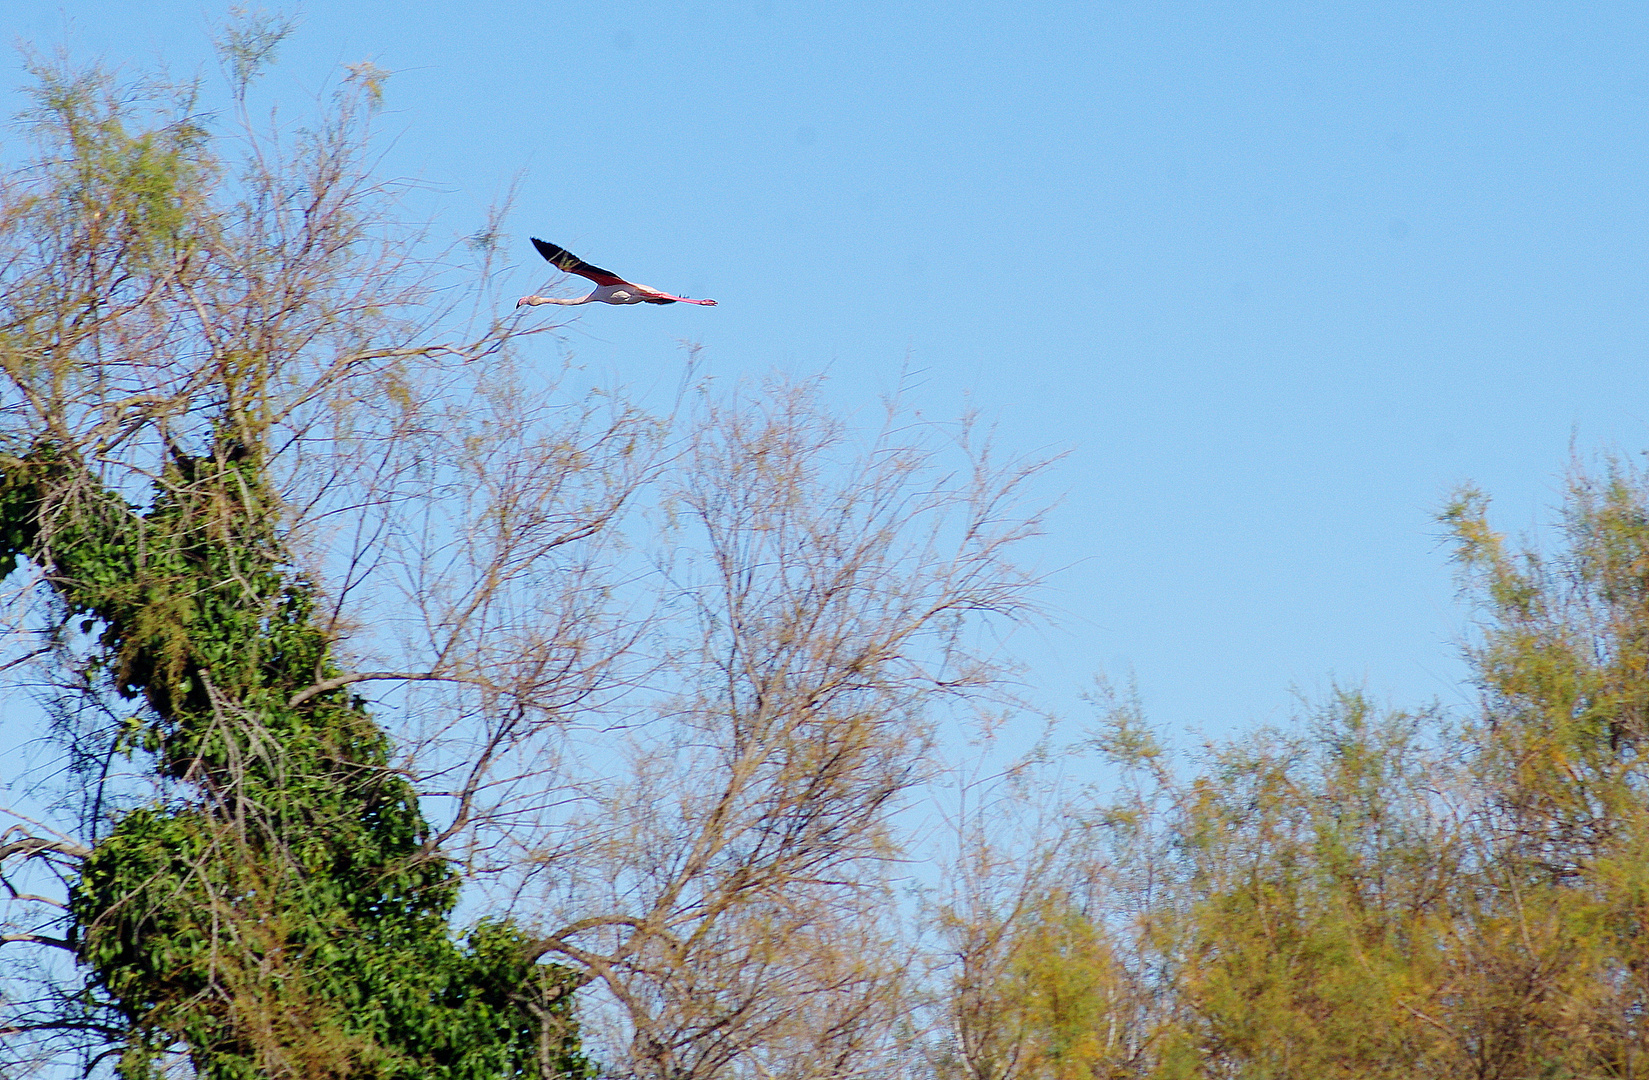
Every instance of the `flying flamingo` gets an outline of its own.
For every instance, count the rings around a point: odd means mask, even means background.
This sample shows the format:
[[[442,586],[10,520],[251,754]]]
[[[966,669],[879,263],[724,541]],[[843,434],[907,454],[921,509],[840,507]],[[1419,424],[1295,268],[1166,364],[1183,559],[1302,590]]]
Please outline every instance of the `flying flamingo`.
[[[619,305],[641,303],[666,304],[680,302],[709,306],[717,305],[714,299],[694,299],[666,293],[648,286],[630,282],[608,271],[587,264],[563,248],[532,237],[532,244],[544,258],[563,271],[588,278],[596,284],[596,289],[584,297],[564,299],[532,295],[521,298],[515,306],[553,304],[570,306],[596,302]]]

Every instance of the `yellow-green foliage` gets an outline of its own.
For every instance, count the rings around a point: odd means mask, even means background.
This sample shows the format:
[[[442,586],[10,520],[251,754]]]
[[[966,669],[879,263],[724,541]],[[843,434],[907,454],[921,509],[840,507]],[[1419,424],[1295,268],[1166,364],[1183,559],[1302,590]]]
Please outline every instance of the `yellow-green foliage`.
[[[1374,719],[1363,701],[1347,696],[1323,716],[1313,737],[1296,740],[1276,738],[1226,750],[1195,784],[1178,828],[1184,838],[1191,903],[1178,988],[1194,1017],[1189,1023],[1212,1060],[1242,1064],[1242,1076],[1413,1076],[1429,1053],[1430,1033],[1421,1017],[1435,995],[1439,943],[1433,899],[1449,854],[1411,794],[1414,723],[1406,717]]]
[[[154,269],[173,258],[199,218],[186,205],[205,196],[217,167],[206,132],[192,116],[193,88],[120,89],[105,72],[38,63],[33,66],[35,108],[29,117],[37,126],[48,127],[61,154],[48,162],[60,215],[52,224],[74,223],[66,232],[82,257],[120,261],[139,271]],[[132,132],[133,98],[149,98],[168,115],[160,128]],[[34,213],[50,213],[52,209],[36,205]]]
[[[1016,1076],[1149,1076],[1160,1080],[1330,1078],[1622,1078],[1649,1074],[1649,485],[1649,475],[1612,462],[1599,474],[1571,478],[1559,537],[1543,552],[1510,543],[1490,527],[1485,498],[1467,489],[1443,514],[1481,623],[1470,652],[1482,701],[1475,715],[1380,712],[1357,694],[1340,694],[1299,730],[1244,734],[1177,775],[1128,707],[1114,711],[1101,743],[1125,775],[1145,778],[1134,797],[1089,811],[1113,839],[1103,859],[1085,848],[1071,870],[1046,870],[1083,903],[1034,903],[1014,933],[1013,961],[988,1006],[995,1018],[989,1061],[1018,1061]],[[1128,1054],[1110,1052],[1120,1021]]]
[[[1019,931],[1015,954],[1001,993],[1015,1003],[1027,1048],[1020,1075],[1041,1080],[1080,1080],[1109,1074],[1108,1064],[1118,1058],[1126,1019],[1119,1011],[1119,974],[1102,931],[1089,919],[1058,897],[1047,898],[1029,913]]]
[[[1183,783],[1160,776],[1166,807],[1153,824],[1161,843],[1145,855],[1159,881],[1152,916],[1162,928],[1141,970],[1156,973],[1149,1073],[1161,1077],[1622,1077],[1645,1074],[1649,985],[1649,786],[1645,720],[1649,697],[1649,477],[1613,463],[1599,477],[1577,473],[1570,484],[1560,539],[1547,553],[1514,547],[1489,526],[1485,498],[1467,490],[1444,513],[1482,622],[1470,654],[1482,692],[1482,713],[1457,723],[1438,715],[1380,714],[1356,695],[1342,695],[1301,734],[1248,736],[1213,752],[1199,772]]]

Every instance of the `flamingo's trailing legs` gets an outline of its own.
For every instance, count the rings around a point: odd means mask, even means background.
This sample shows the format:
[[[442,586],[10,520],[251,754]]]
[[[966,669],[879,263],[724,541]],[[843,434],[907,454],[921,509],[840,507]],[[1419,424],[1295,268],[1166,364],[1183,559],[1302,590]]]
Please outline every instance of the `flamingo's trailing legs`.
[[[532,237],[532,244],[544,258],[563,271],[588,278],[596,284],[596,289],[585,297],[564,299],[532,295],[521,298],[515,306],[552,304],[570,306],[598,302],[618,305],[639,303],[668,304],[678,302],[714,306],[717,302],[712,299],[696,299],[673,295],[647,286],[627,281],[608,271],[587,264],[561,247]]]

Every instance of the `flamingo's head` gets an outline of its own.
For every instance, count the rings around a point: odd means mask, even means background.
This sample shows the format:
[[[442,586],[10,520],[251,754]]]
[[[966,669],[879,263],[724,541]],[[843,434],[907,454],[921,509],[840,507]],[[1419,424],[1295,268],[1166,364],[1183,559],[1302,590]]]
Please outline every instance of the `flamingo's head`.
[[[517,308],[524,306],[532,306],[532,303],[536,298],[532,296],[525,296],[518,300],[515,306]]]

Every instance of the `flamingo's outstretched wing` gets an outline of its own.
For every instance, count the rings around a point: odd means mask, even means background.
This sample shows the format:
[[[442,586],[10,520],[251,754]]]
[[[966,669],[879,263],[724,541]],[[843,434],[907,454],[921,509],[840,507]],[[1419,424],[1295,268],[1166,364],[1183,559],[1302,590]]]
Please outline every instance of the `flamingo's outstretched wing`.
[[[611,272],[586,263],[563,248],[536,238],[531,238],[534,247],[546,260],[565,272],[582,276],[600,285],[623,285],[629,283]]]

